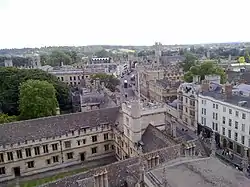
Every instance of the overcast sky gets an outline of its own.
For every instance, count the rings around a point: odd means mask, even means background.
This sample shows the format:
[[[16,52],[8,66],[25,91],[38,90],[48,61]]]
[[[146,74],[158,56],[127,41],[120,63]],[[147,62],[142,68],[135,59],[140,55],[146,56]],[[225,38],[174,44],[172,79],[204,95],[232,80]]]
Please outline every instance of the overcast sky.
[[[250,0],[0,0],[0,48],[11,48],[34,47],[64,45],[76,45],[74,46],[103,44],[118,45],[151,45],[156,41],[166,44],[184,44],[201,43],[250,41],[250,27],[249,18]]]

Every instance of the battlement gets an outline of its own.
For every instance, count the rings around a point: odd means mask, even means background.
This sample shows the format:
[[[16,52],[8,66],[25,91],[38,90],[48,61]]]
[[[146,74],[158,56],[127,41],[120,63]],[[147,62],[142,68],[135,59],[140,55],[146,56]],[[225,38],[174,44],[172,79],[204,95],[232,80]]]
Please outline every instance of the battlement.
[[[166,104],[162,103],[158,103],[142,102],[140,104],[138,100],[129,100],[131,101],[124,102],[122,105],[122,111],[128,114],[129,115],[134,115],[134,111],[137,107],[138,110],[135,112],[139,112],[140,116],[152,114],[156,113],[165,112],[166,112]]]

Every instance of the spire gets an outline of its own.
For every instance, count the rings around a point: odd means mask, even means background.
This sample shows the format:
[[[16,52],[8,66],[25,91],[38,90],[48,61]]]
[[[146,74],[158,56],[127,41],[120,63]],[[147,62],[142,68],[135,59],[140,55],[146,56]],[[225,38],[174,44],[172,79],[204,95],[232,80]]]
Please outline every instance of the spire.
[[[212,132],[211,141],[211,156],[215,156],[216,148],[215,134],[215,131]]]

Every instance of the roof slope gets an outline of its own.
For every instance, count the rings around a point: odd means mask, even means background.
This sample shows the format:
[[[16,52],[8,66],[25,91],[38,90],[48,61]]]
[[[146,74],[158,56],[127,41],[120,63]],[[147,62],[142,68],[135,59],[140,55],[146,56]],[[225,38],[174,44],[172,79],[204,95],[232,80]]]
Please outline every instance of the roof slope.
[[[150,123],[144,132],[142,136],[142,141],[144,145],[143,146],[143,152],[149,152],[166,147],[168,147],[172,146],[176,144],[172,139],[155,127],[152,125]]]
[[[88,127],[93,127],[103,123],[115,123],[117,117],[119,112],[119,107],[114,107],[112,108],[108,108],[90,111],[86,112],[76,113],[63,115],[48,117],[36,119],[17,122],[0,125],[0,145],[13,144],[32,140],[36,140],[44,138],[48,138],[62,135],[66,134],[66,133]]]

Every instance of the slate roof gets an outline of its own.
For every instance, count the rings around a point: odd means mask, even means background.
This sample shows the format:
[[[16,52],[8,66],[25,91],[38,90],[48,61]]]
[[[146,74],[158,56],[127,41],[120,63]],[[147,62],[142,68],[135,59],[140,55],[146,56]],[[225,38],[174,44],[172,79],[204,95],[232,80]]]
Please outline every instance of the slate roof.
[[[162,132],[157,128],[150,124],[149,124],[144,132],[142,136],[143,147],[143,151],[144,153],[149,152],[166,147],[168,147],[172,146],[176,144],[172,139]]]
[[[93,169],[86,172],[82,173],[62,179],[57,181],[40,186],[41,187],[89,187],[94,186],[93,183],[94,182],[93,177],[97,172],[100,172],[106,169],[108,171],[108,175],[109,187],[117,187],[121,186],[126,182],[129,187],[134,187],[138,181],[140,172],[139,173],[140,166],[139,157],[135,157],[124,160],[105,166],[98,168]],[[182,146],[177,144],[176,146],[164,148],[142,155],[142,159],[145,164],[146,158],[152,154],[159,155],[160,163],[172,160],[178,158],[180,154]]]
[[[108,108],[90,111],[86,112],[76,113],[63,115],[48,117],[36,119],[17,122],[4,124],[0,125],[0,145],[12,144],[19,143],[27,141],[53,137],[63,135],[70,132],[74,130],[79,130],[83,128],[96,126],[102,123],[109,123],[114,124],[118,116],[119,111],[119,107],[114,107],[112,108]]]

